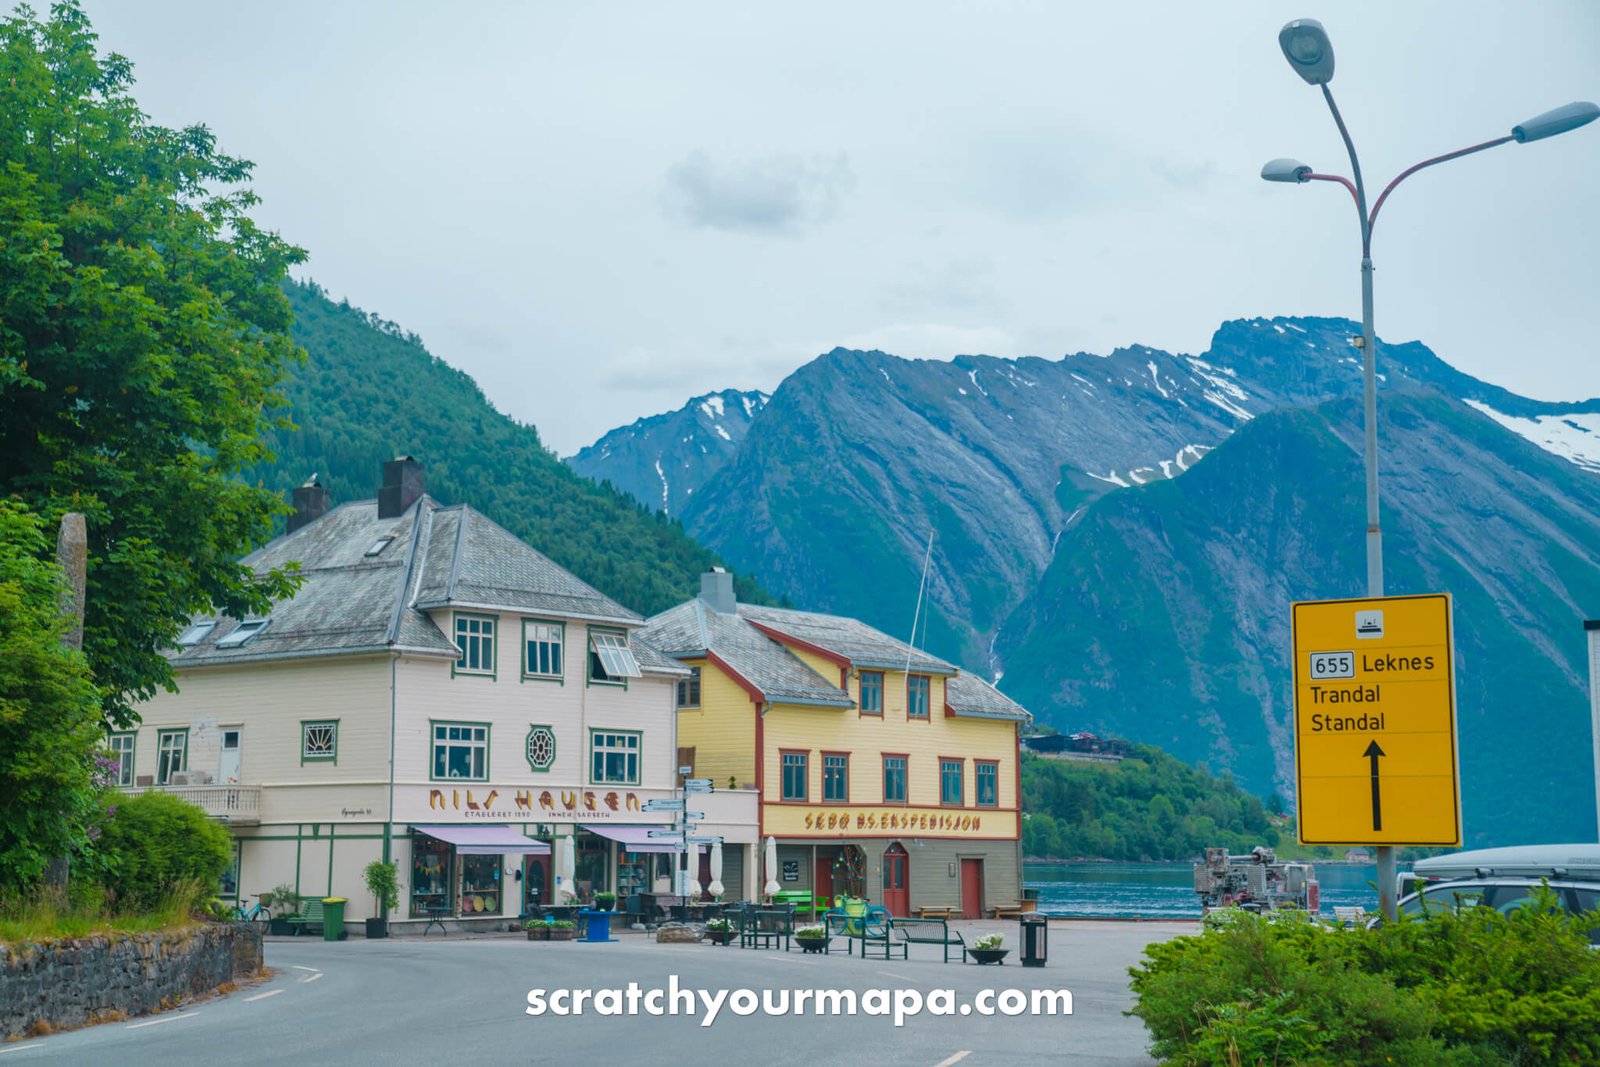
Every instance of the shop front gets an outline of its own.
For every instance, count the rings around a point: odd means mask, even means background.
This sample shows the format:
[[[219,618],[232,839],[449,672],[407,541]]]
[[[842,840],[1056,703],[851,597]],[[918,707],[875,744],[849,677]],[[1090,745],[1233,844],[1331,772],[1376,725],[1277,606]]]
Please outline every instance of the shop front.
[[[548,860],[552,846],[508,826],[454,825],[412,826],[409,919],[488,918],[521,914],[528,881],[528,861]],[[516,883],[520,881],[524,887],[519,894]]]

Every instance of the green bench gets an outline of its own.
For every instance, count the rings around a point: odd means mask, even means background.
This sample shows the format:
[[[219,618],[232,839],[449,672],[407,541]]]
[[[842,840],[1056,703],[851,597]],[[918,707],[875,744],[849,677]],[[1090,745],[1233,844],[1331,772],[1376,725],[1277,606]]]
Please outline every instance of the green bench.
[[[966,962],[967,947],[963,936],[959,931],[951,932],[945,919],[925,918],[893,918],[889,920],[890,933],[898,936],[901,940],[904,958],[909,943],[936,944],[943,946],[944,962],[948,963],[950,948],[960,946],[961,962]]]
[[[320,934],[324,919],[324,905],[320,899],[314,899],[303,902],[301,914],[288,917],[287,921],[293,927],[296,936],[303,932],[308,932],[310,927],[314,925]]]

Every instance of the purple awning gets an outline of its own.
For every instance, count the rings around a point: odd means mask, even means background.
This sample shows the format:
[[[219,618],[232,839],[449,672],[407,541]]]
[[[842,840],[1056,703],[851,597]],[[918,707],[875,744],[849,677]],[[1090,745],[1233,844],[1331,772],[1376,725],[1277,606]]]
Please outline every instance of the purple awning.
[[[637,825],[609,826],[585,825],[583,829],[622,844],[624,851],[637,852],[674,853],[682,850],[679,844],[650,837],[650,832],[671,830],[672,826],[663,824],[654,826]]]
[[[465,855],[499,855],[503,854],[548,855],[551,851],[550,845],[538,840],[526,837],[520,831],[508,826],[449,825],[443,826],[417,826],[412,827],[417,831],[455,846],[458,853]]]

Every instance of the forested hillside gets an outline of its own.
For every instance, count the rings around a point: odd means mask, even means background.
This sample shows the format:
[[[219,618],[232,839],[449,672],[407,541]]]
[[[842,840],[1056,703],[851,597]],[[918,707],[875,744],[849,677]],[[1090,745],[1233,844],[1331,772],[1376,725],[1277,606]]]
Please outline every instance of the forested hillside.
[[[345,302],[333,302],[315,282],[287,287],[294,314],[293,336],[309,355],[284,385],[295,430],[274,432],[268,439],[278,461],[247,473],[284,494],[315,472],[337,503],[376,497],[381,463],[399,454],[412,454],[426,466],[427,491],[442,503],[469,503],[607,595],[647,616],[688,598],[698,590],[698,574],[718,559],[689,538],[676,520],[653,512],[612,488],[577,475],[543,446],[536,429],[499,414],[470,377],[429,353],[417,336]],[[751,580],[737,581],[739,598],[758,603],[772,602]]]

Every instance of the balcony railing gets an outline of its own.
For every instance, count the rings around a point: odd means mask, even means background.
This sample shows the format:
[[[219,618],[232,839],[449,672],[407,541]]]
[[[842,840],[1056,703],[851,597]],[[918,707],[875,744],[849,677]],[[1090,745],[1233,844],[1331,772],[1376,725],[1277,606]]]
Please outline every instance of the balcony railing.
[[[151,789],[171,794],[199,807],[208,815],[224,823],[248,825],[259,823],[261,787],[249,785],[228,785],[206,784],[202,785],[176,785],[137,787],[128,791],[137,793]]]

